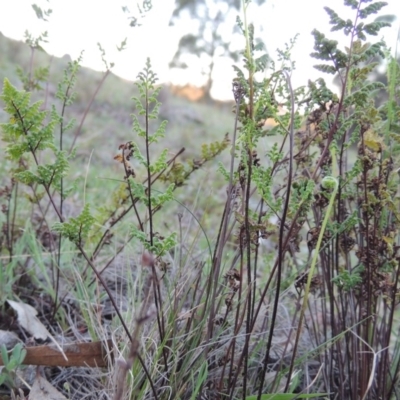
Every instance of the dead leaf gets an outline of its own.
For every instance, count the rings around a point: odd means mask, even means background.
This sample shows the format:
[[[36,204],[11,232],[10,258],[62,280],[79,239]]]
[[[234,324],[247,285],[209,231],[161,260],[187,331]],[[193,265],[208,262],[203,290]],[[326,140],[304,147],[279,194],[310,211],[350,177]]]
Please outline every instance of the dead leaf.
[[[193,312],[194,311],[183,311],[179,313],[177,317],[177,321],[184,321],[189,319],[192,318]]]
[[[18,316],[18,321],[22,327],[32,335],[36,339],[45,341],[51,335],[44,326],[36,316],[37,312],[33,307],[27,304],[13,301],[7,300],[10,306],[17,312]]]
[[[37,376],[33,384],[29,394],[29,400],[67,400],[67,398],[63,395],[48,382],[45,378],[41,376]]]
[[[67,361],[68,360],[59,344],[57,342],[41,322],[36,316],[37,312],[33,307],[29,305],[24,303],[7,300],[10,306],[17,312],[18,316],[18,321],[20,325],[36,339],[39,339],[44,341],[50,338]]]
[[[123,156],[120,154],[116,154],[118,155],[114,156],[114,159],[117,161],[122,163],[123,161]]]
[[[130,156],[128,155],[125,156],[125,160],[124,157],[122,154],[116,154],[118,155],[114,156],[114,160],[124,164],[125,166],[126,171],[127,175],[126,178],[128,178],[130,176],[134,177],[136,176],[132,164],[128,161]]]
[[[8,331],[0,330],[0,346],[5,345],[7,350],[11,350],[17,343],[22,342],[14,332]]]

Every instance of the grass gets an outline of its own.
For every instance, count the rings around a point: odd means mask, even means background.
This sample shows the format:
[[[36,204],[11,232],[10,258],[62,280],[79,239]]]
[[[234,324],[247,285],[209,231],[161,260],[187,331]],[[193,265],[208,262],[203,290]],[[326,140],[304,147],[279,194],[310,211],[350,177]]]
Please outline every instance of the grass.
[[[28,303],[38,311],[40,320],[59,343],[68,343],[112,340],[112,349],[107,349],[107,368],[47,366],[44,373],[51,384],[69,398],[126,399],[286,399],[290,398],[351,399],[399,398],[399,349],[398,334],[399,220],[398,176],[393,166],[399,159],[397,139],[398,121],[400,73],[395,59],[390,60],[389,101],[381,107],[372,101],[379,85],[368,79],[374,65],[370,57],[382,54],[383,43],[360,45],[369,31],[383,27],[378,22],[363,28],[355,22],[344,28],[350,31],[348,53],[314,30],[316,59],[327,62],[317,68],[341,74],[342,96],[338,99],[320,79],[304,88],[292,88],[289,71],[292,66],[289,45],[278,64],[271,63],[268,77],[257,80],[267,69],[266,59],[254,45],[245,10],[241,27],[246,43],[243,66],[233,84],[236,104],[190,103],[159,88],[150,61],[145,66],[135,86],[108,73],[101,74],[78,68],[78,63],[52,59],[50,76],[39,67],[49,64],[50,58],[34,49],[31,63],[31,49],[0,36],[0,49],[10,56],[3,63],[8,79],[3,84],[2,149],[7,159],[2,165],[0,257],[4,265],[0,277],[0,328],[17,331],[28,349],[36,334],[18,329],[17,316],[7,305],[7,299]],[[15,370],[26,381],[9,381],[0,388],[9,397],[27,395],[36,378],[17,360]],[[354,10],[355,21],[380,10],[382,3],[373,3],[365,9],[361,1]],[[10,66],[19,61],[27,72],[19,85]],[[327,9],[334,29],[343,29],[340,18]],[[291,111],[283,116],[279,112],[280,101]],[[34,91],[31,101],[21,87]],[[46,99],[39,108],[33,104],[37,99]],[[68,159],[73,143],[77,154]],[[77,122],[67,130],[68,122],[75,118]],[[53,102],[58,113],[48,112]],[[266,129],[265,119],[275,122]]]

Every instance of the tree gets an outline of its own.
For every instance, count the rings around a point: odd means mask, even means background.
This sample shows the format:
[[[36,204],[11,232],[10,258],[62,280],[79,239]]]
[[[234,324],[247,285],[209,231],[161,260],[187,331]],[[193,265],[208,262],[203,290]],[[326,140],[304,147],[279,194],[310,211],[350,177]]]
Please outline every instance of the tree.
[[[206,79],[204,90],[206,99],[210,99],[210,93],[213,83],[213,73],[216,61],[218,57],[229,57],[234,61],[238,61],[240,53],[240,41],[237,46],[234,39],[238,36],[240,37],[236,22],[236,18],[241,6],[241,0],[175,0],[175,9],[171,18],[170,25],[175,25],[177,21],[185,18],[189,18],[193,27],[193,32],[187,33],[181,38],[176,52],[170,64],[170,68],[178,68],[185,69],[194,62],[201,63],[202,67],[202,73]],[[258,0],[254,2],[260,6],[266,0]]]

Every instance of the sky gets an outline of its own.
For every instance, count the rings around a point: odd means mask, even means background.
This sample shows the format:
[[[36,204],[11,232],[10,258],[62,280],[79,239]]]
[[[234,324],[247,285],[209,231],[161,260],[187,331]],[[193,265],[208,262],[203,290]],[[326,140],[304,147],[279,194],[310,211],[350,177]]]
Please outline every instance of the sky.
[[[174,0],[152,0],[153,9],[140,20],[142,26],[133,28],[129,26],[128,14],[122,12],[122,7],[126,5],[133,15],[138,15],[135,0],[0,0],[0,32],[13,39],[22,40],[26,29],[35,36],[44,31],[48,31],[48,42],[42,46],[50,54],[61,57],[67,54],[75,60],[84,49],[82,65],[98,70],[105,70],[97,44],[99,42],[106,52],[106,60],[115,64],[112,71],[125,79],[134,80],[144,66],[146,58],[150,57],[153,66],[161,82],[169,82],[182,85],[189,82],[196,85],[203,83],[199,64],[188,70],[170,70],[168,66],[176,50],[180,37],[184,34],[193,31],[193,23],[186,18],[175,26],[168,26],[174,5]],[[314,27],[346,45],[349,39],[340,34],[329,33],[329,19],[323,7],[328,6],[343,16],[353,19],[354,15],[348,13],[341,0],[266,0],[266,4],[261,10],[252,5],[248,12],[248,20],[254,22],[257,34],[264,42],[270,54],[274,55],[277,48],[283,48],[295,35],[299,34],[293,53],[293,58],[296,62],[296,68],[292,76],[294,87],[307,83],[308,79],[322,76],[311,66],[317,62],[308,56],[313,50],[313,39],[310,33]],[[231,85],[234,74],[231,59],[219,58],[215,68],[215,84],[211,95],[222,100],[232,98]],[[384,28],[381,35],[372,39],[378,40],[383,36],[394,54],[400,23],[397,19],[391,28]],[[48,18],[48,22],[37,19],[31,4],[34,2],[43,9],[52,9],[52,13]],[[388,6],[383,9],[381,14],[393,14],[400,16],[399,0],[387,0]],[[126,50],[119,52],[116,48],[127,37]],[[325,76],[327,82],[331,81],[331,76]]]

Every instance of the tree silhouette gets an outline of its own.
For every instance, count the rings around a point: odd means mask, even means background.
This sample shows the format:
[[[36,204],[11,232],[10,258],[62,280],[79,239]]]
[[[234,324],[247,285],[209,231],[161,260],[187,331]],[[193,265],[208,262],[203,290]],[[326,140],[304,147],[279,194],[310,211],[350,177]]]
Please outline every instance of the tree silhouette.
[[[189,67],[190,62],[200,62],[203,67],[202,72],[206,79],[204,90],[206,99],[210,99],[210,93],[213,83],[213,73],[216,59],[223,56],[228,57],[235,61],[239,60],[240,51],[234,47],[234,39],[239,33],[236,23],[236,16],[240,10],[241,0],[175,0],[175,9],[170,21],[170,25],[174,25],[183,17],[188,17],[192,20],[193,31],[184,35],[180,40],[177,51],[170,63],[170,68],[178,68],[185,69]],[[266,0],[258,0],[254,2],[260,6]]]

